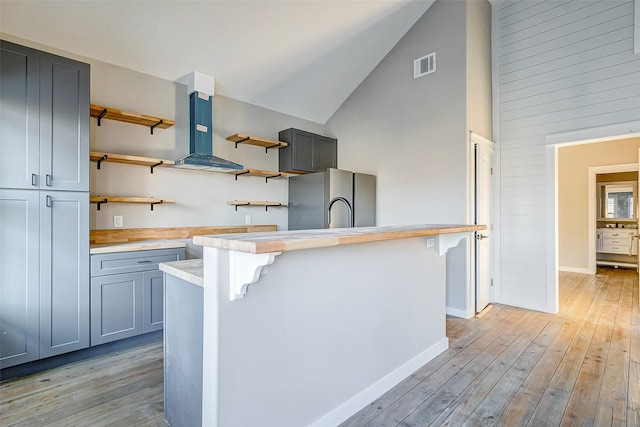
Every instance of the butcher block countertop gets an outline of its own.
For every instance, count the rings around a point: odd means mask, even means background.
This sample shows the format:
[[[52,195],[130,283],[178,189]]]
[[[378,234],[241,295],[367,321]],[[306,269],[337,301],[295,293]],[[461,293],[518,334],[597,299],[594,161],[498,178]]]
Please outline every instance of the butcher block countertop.
[[[352,244],[430,236],[463,232],[470,232],[487,229],[485,225],[449,225],[424,224],[418,225],[345,228],[252,233],[194,236],[193,240],[194,244],[209,247],[256,254],[328,247]]]
[[[94,245],[103,244],[117,244],[151,240],[155,241],[159,240],[174,239],[187,239],[197,235],[220,234],[258,232],[276,231],[276,225],[240,225],[238,226],[210,226],[188,227],[150,228],[130,228],[110,229],[90,230],[90,244]]]
[[[202,287],[204,283],[203,276],[203,259],[191,259],[187,260],[168,262],[159,264],[159,269],[162,271],[172,275],[188,282]]]
[[[126,243],[114,244],[90,245],[90,254],[99,254],[123,252],[127,252],[147,250],[181,248],[185,248],[187,244],[183,241],[171,240],[156,240],[154,241],[142,241]]]

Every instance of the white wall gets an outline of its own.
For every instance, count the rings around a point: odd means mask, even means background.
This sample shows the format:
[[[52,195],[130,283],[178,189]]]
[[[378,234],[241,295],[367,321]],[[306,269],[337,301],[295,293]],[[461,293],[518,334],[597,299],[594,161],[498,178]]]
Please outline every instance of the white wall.
[[[547,227],[552,218],[547,218],[546,195],[548,191],[546,179],[547,167],[546,136],[559,133],[640,120],[640,56],[633,54],[633,1],[536,2],[505,1],[499,4],[494,15],[495,82],[498,86],[496,103],[499,114],[498,129],[493,130],[500,148],[500,204],[499,281],[496,296],[498,302],[547,311],[555,310],[547,283],[547,271],[556,267],[547,260]]]
[[[476,109],[487,113],[471,114],[478,133],[490,137],[490,72],[489,33],[490,5],[486,2],[458,2],[436,1],[327,122],[327,132],[340,138],[338,146],[338,166],[342,168],[378,175],[377,202],[378,225],[424,223],[467,223],[469,219],[468,203],[467,144],[467,73],[472,71],[467,61],[477,66],[479,72],[469,79]],[[469,248],[463,244],[448,253],[447,306],[458,313],[465,313],[469,305],[467,260]],[[413,60],[435,51],[437,58],[437,72],[417,79],[413,79]],[[467,54],[467,43],[486,52],[482,55]],[[467,36],[467,27],[476,34]]]

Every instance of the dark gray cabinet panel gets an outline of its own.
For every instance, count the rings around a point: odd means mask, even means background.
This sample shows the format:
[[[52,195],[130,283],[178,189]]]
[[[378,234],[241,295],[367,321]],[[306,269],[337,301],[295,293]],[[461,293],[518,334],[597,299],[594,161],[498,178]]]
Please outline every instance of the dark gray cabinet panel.
[[[126,273],[107,276],[95,277],[91,278],[91,345],[97,345],[141,334],[143,332],[142,289],[143,273]]]
[[[89,208],[88,193],[59,192],[40,192],[40,235],[44,237],[40,242],[40,358],[47,357],[88,347],[89,341]]]
[[[316,172],[337,167],[337,140],[302,130],[291,128],[279,132],[279,140],[289,143],[287,147],[279,149],[279,170],[287,172]]]
[[[185,255],[185,249],[179,248],[99,254],[91,255],[91,345],[97,345],[137,335],[162,329],[164,324],[163,301],[164,286],[162,273],[158,269],[158,263],[182,260]]]
[[[323,136],[318,136],[317,142],[315,147],[316,151],[314,158],[315,162],[314,167],[316,171],[322,171],[331,168],[337,168],[337,140]]]
[[[38,331],[39,327],[39,266],[38,262],[39,238],[39,205],[38,192],[23,190],[0,190],[0,369],[35,360],[39,357]]]
[[[0,124],[0,188],[38,188],[39,156],[39,58],[36,50],[6,42],[0,40]]]
[[[0,66],[0,118],[2,122],[0,144],[0,188],[12,188],[81,191],[89,191],[89,65],[0,40],[1,51]]]

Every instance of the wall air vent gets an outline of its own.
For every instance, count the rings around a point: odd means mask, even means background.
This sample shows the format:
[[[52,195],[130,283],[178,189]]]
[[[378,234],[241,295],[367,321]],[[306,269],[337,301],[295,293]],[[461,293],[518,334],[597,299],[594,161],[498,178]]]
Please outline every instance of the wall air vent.
[[[414,78],[418,78],[436,71],[436,53],[434,52],[414,60]]]

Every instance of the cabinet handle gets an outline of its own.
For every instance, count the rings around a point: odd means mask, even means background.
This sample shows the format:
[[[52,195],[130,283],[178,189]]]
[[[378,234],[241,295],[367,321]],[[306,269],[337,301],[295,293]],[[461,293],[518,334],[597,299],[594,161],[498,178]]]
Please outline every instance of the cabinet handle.
[[[153,261],[149,260],[142,260],[144,261],[139,261],[136,263],[141,264],[146,264],[153,263]]]
[[[45,182],[46,186],[51,186],[52,178],[52,176],[48,174],[46,174],[46,177]]]
[[[52,197],[49,195],[47,195],[46,198],[46,207],[47,207],[51,208],[52,206]]]
[[[31,180],[31,185],[33,186],[37,186],[37,175],[34,173],[32,173]]]

